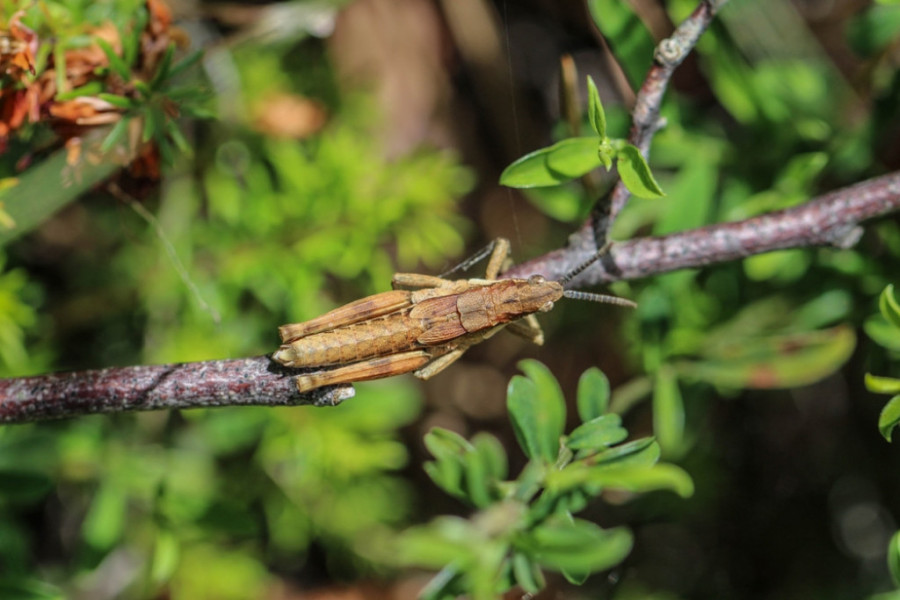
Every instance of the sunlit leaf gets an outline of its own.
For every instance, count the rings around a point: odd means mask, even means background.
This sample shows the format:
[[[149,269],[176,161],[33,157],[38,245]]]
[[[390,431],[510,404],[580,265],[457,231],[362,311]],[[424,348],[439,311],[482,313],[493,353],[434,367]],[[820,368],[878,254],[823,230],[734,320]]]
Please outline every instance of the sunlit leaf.
[[[552,146],[539,149],[520,158],[508,166],[501,175],[500,184],[516,188],[526,188],[558,185],[588,172],[600,165],[600,161],[597,155],[597,139],[593,137],[582,137],[563,140]]]
[[[888,546],[887,559],[889,569],[895,586],[900,587],[900,531],[896,531],[891,538]]]
[[[664,366],[657,374],[654,387],[653,398],[653,421],[654,433],[664,455],[668,457],[679,456],[684,448],[684,406],[677,379],[672,369]]]
[[[525,591],[531,594],[535,594],[545,587],[546,582],[540,567],[526,555],[519,552],[514,552],[512,559],[512,568],[516,583]]]
[[[581,421],[585,423],[603,415],[607,411],[610,397],[610,387],[608,379],[604,373],[595,367],[591,367],[584,372],[579,379],[576,398],[577,410]]]
[[[645,492],[661,490],[669,490],[684,498],[690,497],[694,491],[694,486],[690,475],[678,466],[671,464],[657,464],[652,466],[624,467],[619,467],[599,469],[590,469],[586,481],[605,488],[623,489],[634,492]]]
[[[588,113],[590,124],[600,138],[606,138],[606,119],[604,111],[597,87],[592,78],[589,75],[587,79],[588,97]]]
[[[631,193],[638,197],[651,199],[664,197],[665,194],[653,176],[648,165],[638,149],[632,145],[626,144],[617,152],[617,168],[622,181]]]
[[[597,139],[592,137],[576,137],[562,140],[549,148],[546,157],[546,164],[551,171],[568,179],[579,177],[598,167],[601,163],[597,150],[598,146]]]
[[[544,365],[534,360],[523,360],[517,365],[526,374],[533,386],[514,386],[511,381],[508,399],[508,408],[521,444],[523,438],[534,446],[529,457],[539,457],[549,464],[556,460],[559,450],[559,441],[564,429],[565,421],[565,403],[558,382]]]
[[[855,332],[850,328],[843,325],[825,330],[773,336],[756,339],[752,338],[741,340],[726,348],[720,348],[718,359],[694,362],[683,362],[675,365],[679,374],[718,385],[734,388],[752,388],[763,389],[796,387],[816,382],[831,374],[848,360],[855,346]]]
[[[865,385],[868,390],[875,393],[888,394],[893,394],[900,393],[900,379],[888,377],[875,376],[867,373],[865,376]]]
[[[900,336],[897,332],[897,328],[885,320],[881,314],[877,314],[866,319],[863,324],[863,328],[866,334],[874,341],[881,346],[890,350],[896,351],[900,351]]]
[[[651,437],[646,437],[617,446],[601,452],[589,459],[590,463],[594,465],[607,467],[640,466],[651,466],[659,460],[660,454],[659,444]]]
[[[566,520],[553,518],[536,527],[516,541],[517,548],[545,568],[573,573],[589,573],[607,569],[621,562],[630,552],[632,544],[632,534],[623,528],[604,530],[590,522],[578,519]]]
[[[898,303],[894,294],[894,287],[891,283],[883,291],[879,298],[879,308],[881,313],[887,321],[895,327],[900,329],[900,303]]]
[[[621,425],[621,418],[617,415],[602,415],[577,427],[568,437],[566,441],[566,446],[573,450],[592,450],[599,451],[606,447],[622,441],[627,438],[628,432]]]
[[[885,406],[880,414],[878,426],[880,431],[887,441],[891,441],[894,428],[900,425],[900,394],[892,398]]]

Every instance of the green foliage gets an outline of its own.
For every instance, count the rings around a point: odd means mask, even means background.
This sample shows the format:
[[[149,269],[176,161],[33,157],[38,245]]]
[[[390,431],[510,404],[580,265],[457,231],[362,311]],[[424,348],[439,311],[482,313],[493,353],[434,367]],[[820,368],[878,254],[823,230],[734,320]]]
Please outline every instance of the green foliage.
[[[878,426],[881,433],[886,440],[890,442],[894,430],[900,423],[900,378],[877,376],[867,373],[865,379],[865,384],[869,391],[882,394],[894,394],[884,407],[879,418]],[[894,287],[891,283],[884,289],[879,298],[879,309],[880,315],[883,320],[881,327],[874,329],[880,333],[871,337],[878,343],[888,349],[896,350],[895,342],[900,338],[900,305],[897,301],[894,292]],[[890,338],[892,343],[881,343],[882,338]]]
[[[434,482],[446,492],[478,510],[469,520],[446,516],[402,533],[398,540],[397,561],[401,564],[443,569],[422,594],[423,598],[449,598],[464,594],[478,600],[495,598],[517,584],[528,593],[536,593],[545,586],[543,570],[559,571],[573,583],[582,583],[589,574],[613,567],[625,558],[632,547],[632,536],[624,527],[607,530],[573,516],[607,488],[639,492],[670,490],[685,498],[693,494],[693,484],[688,474],[674,465],[658,464],[660,448],[650,437],[623,443],[628,434],[617,415],[605,411],[610,387],[600,370],[590,369],[579,379],[577,403],[582,424],[564,436],[565,403],[557,381],[541,363],[529,359],[518,364],[526,376],[516,376],[510,381],[506,404],[519,444],[529,461],[516,479],[507,480],[507,456],[494,436],[479,434],[470,442],[448,430],[434,428],[426,437],[426,444],[435,459],[424,467]]]
[[[887,556],[888,566],[895,585],[900,589],[900,531],[897,531],[892,537],[889,544]]]
[[[6,255],[0,251],[0,373],[9,374],[18,374],[39,366],[38,361],[31,361],[25,345],[26,333],[34,329],[37,323],[37,315],[34,306],[25,301],[34,291],[28,282],[26,273],[20,269],[6,269]]]
[[[640,86],[652,63],[655,44],[652,36],[628,3],[620,2],[616,0],[588,0],[587,4],[594,24],[604,36],[618,62],[622,67],[632,87],[636,89]]]
[[[467,222],[456,213],[456,200],[470,189],[474,178],[451,154],[430,149],[387,159],[376,135],[377,115],[365,97],[334,97],[326,129],[304,141],[262,136],[242,122],[198,124],[206,138],[168,175],[160,198],[145,201],[151,224],[120,205],[96,201],[79,208],[96,235],[66,258],[71,269],[60,268],[69,298],[49,298],[50,308],[69,317],[57,319],[52,355],[26,340],[39,326],[34,307],[41,298],[18,269],[0,271],[0,354],[5,373],[207,359],[262,354],[277,346],[277,324],[304,320],[362,295],[385,289],[395,269],[442,268],[450,254],[460,254]],[[380,527],[407,522],[412,504],[410,485],[396,474],[409,459],[395,432],[418,415],[422,400],[407,380],[397,379],[364,386],[350,404],[323,410],[245,408],[78,419],[68,423],[0,428],[0,553],[7,587],[59,595],[51,586],[33,586],[35,538],[25,517],[51,501],[73,526],[65,532],[72,560],[41,577],[59,584],[66,596],[92,596],[105,559],[126,555],[142,557],[139,566],[123,575],[122,598],[248,598],[271,594],[275,571],[294,572],[303,569],[349,575],[372,569],[359,549]],[[155,77],[135,86],[134,93],[104,99],[125,109],[131,120],[103,135],[128,137],[141,124],[139,141],[166,134],[172,119],[159,113],[175,97],[181,106],[194,100],[174,83],[194,58],[179,63],[167,50]],[[285,56],[297,48],[235,50],[236,75],[255,83],[242,100],[263,98],[296,79],[309,93],[327,97],[334,92],[330,82],[284,72]],[[52,212],[31,191],[70,198],[96,184],[92,176],[65,188],[65,153],[57,154],[52,178],[42,164],[23,173],[2,199],[7,204],[25,190],[37,224]],[[130,68],[135,58],[126,43],[119,57]],[[118,167],[104,161],[103,178]],[[260,73],[278,73],[278,78],[255,80]]]
[[[631,193],[641,198],[658,198],[665,195],[653,176],[644,158],[638,149],[624,140],[608,138],[606,117],[595,83],[588,76],[588,118],[597,138],[580,137],[565,139],[549,147],[537,150],[520,158],[507,167],[501,175],[500,183],[509,187],[527,188],[559,185],[588,173],[602,164],[608,171],[616,160],[620,176]]]

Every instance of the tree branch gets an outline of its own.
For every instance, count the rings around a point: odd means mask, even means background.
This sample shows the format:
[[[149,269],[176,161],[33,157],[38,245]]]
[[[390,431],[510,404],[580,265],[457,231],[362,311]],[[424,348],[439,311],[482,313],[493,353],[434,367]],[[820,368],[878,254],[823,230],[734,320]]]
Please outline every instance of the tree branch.
[[[310,404],[317,406],[336,405],[354,395],[353,386],[345,385],[322,388],[303,394],[298,393],[292,376],[299,372],[278,366],[266,356],[250,358],[150,366],[140,366],[55,374],[0,380],[0,424],[20,423],[101,413],[246,405],[289,406]]]
[[[900,210],[900,172],[895,172],[823,195],[802,205],[736,222],[722,223],[659,237],[640,238],[612,244],[608,253],[577,278],[578,287],[582,287],[644,277],[680,269],[705,266],[781,249],[829,245],[845,249],[855,244],[862,232],[860,225],[864,221]],[[549,279],[557,279],[592,256],[597,250],[582,242],[547,254],[513,267],[505,273],[505,277],[525,277],[539,273]]]
[[[654,61],[636,97],[632,118],[632,125],[628,141],[639,149],[646,159],[653,136],[664,124],[659,116],[664,93],[675,70],[691,52],[719,10],[728,0],[702,0],[692,14],[681,23],[670,36],[659,43],[654,54]],[[611,193],[598,200],[588,220],[577,234],[583,238],[593,236],[592,245],[597,249],[605,243],[612,224],[630,197],[630,192],[619,179]]]

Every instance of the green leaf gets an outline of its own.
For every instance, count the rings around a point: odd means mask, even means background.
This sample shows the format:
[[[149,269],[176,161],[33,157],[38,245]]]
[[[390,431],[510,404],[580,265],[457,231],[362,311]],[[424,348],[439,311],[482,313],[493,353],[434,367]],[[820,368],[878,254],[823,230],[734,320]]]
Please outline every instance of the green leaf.
[[[673,365],[681,377],[690,377],[713,384],[733,388],[770,389],[795,387],[816,382],[831,374],[848,360],[855,346],[855,332],[847,326],[839,326],[825,330],[754,338],[735,339],[733,344],[716,348],[716,358],[699,362],[684,362]]]
[[[867,373],[865,376],[865,384],[867,389],[873,393],[890,394],[895,394],[900,393],[900,379],[877,376]]]
[[[550,147],[546,157],[547,167],[557,175],[570,179],[581,176],[600,166],[601,162],[597,152],[598,144],[597,139],[592,137],[576,137],[562,140]]]
[[[97,37],[94,41],[102,49],[110,63],[110,67],[114,73],[120,77],[124,82],[129,82],[131,78],[131,71],[129,65],[126,64],[122,57],[119,56],[108,42],[101,38]]]
[[[486,466],[489,475],[494,479],[498,481],[505,479],[508,474],[508,465],[506,452],[502,444],[495,436],[482,432],[477,434],[473,437],[472,444],[475,452],[481,455]]]
[[[897,332],[898,329],[885,320],[881,313],[871,316],[864,321],[863,328],[866,334],[875,342],[879,345],[887,349],[900,352],[900,336]]]
[[[103,483],[95,496],[82,526],[83,535],[86,542],[96,549],[103,550],[111,548],[120,538],[125,528],[126,495],[123,489],[113,483]]]
[[[98,95],[103,89],[102,83],[98,81],[93,81],[84,85],[66,92],[57,93],[55,99],[58,101],[64,101],[83,96],[91,96]]]
[[[645,437],[604,451],[588,459],[589,464],[607,467],[615,466],[620,467],[625,465],[630,466],[651,466],[659,460],[660,454],[659,444],[651,437]]]
[[[537,526],[514,542],[516,547],[536,562],[549,569],[571,573],[590,573],[607,569],[619,564],[630,552],[632,545],[632,534],[623,527],[605,531],[593,523],[579,519],[568,520],[554,517]]]
[[[888,322],[896,328],[900,328],[900,307],[894,295],[894,286],[890,283],[882,292],[879,299],[879,308],[881,313]]]
[[[655,45],[655,41],[645,25],[631,7],[630,3],[619,0],[587,0],[587,5],[594,22],[606,40],[618,62],[623,68],[633,89],[638,89],[652,63]]]
[[[506,473],[506,458],[502,446],[496,438],[487,434],[481,434],[475,441],[474,450],[465,454],[463,458],[466,489],[466,495],[473,505],[480,508],[484,508],[488,506],[497,498],[496,487],[499,477],[504,477]]]
[[[621,427],[621,419],[618,415],[610,414],[600,416],[577,427],[568,437],[565,445],[572,450],[592,450],[597,451],[622,441],[628,437],[628,431]]]
[[[670,464],[658,464],[650,466],[602,468],[589,468],[585,481],[606,488],[622,489],[638,493],[661,490],[671,490],[683,498],[690,497],[694,492],[694,487],[692,479],[688,473],[676,465]]]
[[[171,42],[167,48],[166,51],[158,65],[156,71],[149,85],[152,90],[157,90],[169,77],[173,58],[175,50],[175,43]]]
[[[530,594],[535,594],[545,587],[546,582],[540,567],[525,554],[518,552],[514,552],[512,558],[512,568],[515,581],[522,589]]]
[[[590,124],[600,138],[606,138],[606,118],[598,90],[592,78],[588,75],[587,79],[588,95],[588,113]]]
[[[458,498],[468,499],[463,485],[464,471],[465,466],[463,456],[473,448],[469,442],[454,432],[440,428],[433,428],[424,438],[425,444],[428,449],[437,460],[425,464],[424,469],[435,484],[448,493]]]
[[[880,414],[878,426],[881,433],[888,442],[892,441],[892,437],[893,429],[900,424],[900,394],[892,398],[885,406]]]
[[[118,108],[126,109],[131,109],[137,106],[137,102],[127,97],[109,93],[98,93],[97,97]]]
[[[11,577],[4,577],[0,582],[0,598],[7,600],[65,600],[66,596],[63,592],[54,586],[44,582],[36,580],[22,579]]]
[[[530,153],[516,160],[505,169],[500,177],[500,185],[521,189],[559,185],[571,179],[551,170],[547,164],[546,157],[550,151],[550,147],[545,147]]]
[[[514,402],[511,395],[508,400],[508,405],[511,416],[525,416],[521,422],[523,427],[527,423],[536,444],[537,456],[549,463],[555,462],[559,453],[559,443],[565,427],[565,402],[558,383],[547,367],[535,360],[519,361],[518,366],[534,385],[532,396],[523,396],[521,402]]]
[[[480,543],[484,541],[483,537],[469,521],[458,517],[444,516],[435,519],[427,525],[413,527],[406,530],[397,537],[398,548],[390,557],[400,565],[441,568],[451,564],[471,562]]]
[[[434,427],[425,435],[424,442],[427,449],[437,458],[441,458],[464,453],[473,450],[472,444],[460,435],[450,430],[438,427]]]
[[[46,496],[53,488],[53,479],[43,473],[21,469],[10,466],[0,469],[0,496],[5,502],[27,504],[31,504]]]
[[[538,438],[538,413],[537,387],[534,382],[522,376],[516,375],[510,381],[507,391],[507,406],[513,428],[518,442],[527,457],[531,459],[540,459],[543,455],[540,442]]]
[[[103,141],[100,147],[101,152],[105,153],[110,151],[119,143],[123,142],[128,130],[128,124],[130,119],[123,117],[114,125],[107,136]]]
[[[652,199],[664,197],[665,194],[653,176],[644,158],[635,146],[626,143],[617,153],[617,168],[622,181],[632,194],[638,197]]]
[[[197,50],[187,56],[176,64],[171,70],[169,74],[169,78],[170,80],[175,78],[183,72],[197,63],[203,56],[203,51]]]
[[[610,387],[608,379],[602,371],[595,367],[591,367],[582,374],[578,383],[576,405],[581,422],[586,423],[603,415],[608,409],[610,394]]]
[[[888,546],[887,559],[889,569],[895,586],[900,587],[900,531],[897,531],[891,538]]]
[[[555,186],[580,176],[599,166],[600,162],[597,156],[597,139],[593,137],[582,137],[563,140],[552,146],[539,149],[520,158],[508,166],[501,175],[500,183],[505,186],[522,189],[536,187]]]
[[[671,368],[663,366],[656,375],[653,396],[653,411],[654,433],[664,455],[671,457],[678,457],[684,451],[684,408],[683,401],[676,376]]]

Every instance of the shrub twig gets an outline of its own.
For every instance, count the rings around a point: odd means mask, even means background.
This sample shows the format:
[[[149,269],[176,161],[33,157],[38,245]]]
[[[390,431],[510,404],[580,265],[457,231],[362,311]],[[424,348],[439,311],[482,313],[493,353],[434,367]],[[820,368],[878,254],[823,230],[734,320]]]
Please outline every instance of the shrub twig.
[[[163,365],[137,366],[52,374],[0,380],[0,424],[21,423],[102,413],[247,405],[288,406],[309,404],[319,406],[336,405],[355,394],[350,385],[322,388],[303,394],[298,393],[292,377],[298,371],[284,369],[265,356],[249,358]]]

